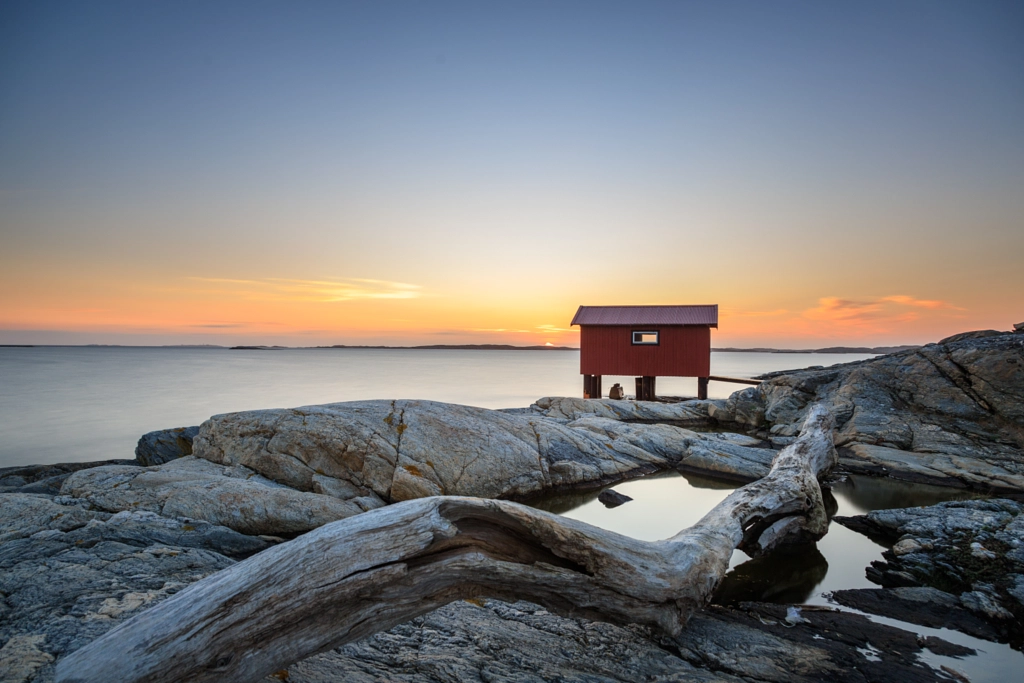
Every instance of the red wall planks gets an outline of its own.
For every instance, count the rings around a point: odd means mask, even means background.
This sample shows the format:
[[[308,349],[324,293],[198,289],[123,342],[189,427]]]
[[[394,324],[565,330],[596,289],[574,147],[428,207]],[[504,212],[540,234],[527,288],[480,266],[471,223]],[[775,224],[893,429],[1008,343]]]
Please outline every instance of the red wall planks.
[[[605,375],[705,377],[710,376],[710,328],[706,326],[599,326],[581,325],[580,350],[580,374]],[[660,345],[632,345],[632,334],[634,330],[658,330]]]

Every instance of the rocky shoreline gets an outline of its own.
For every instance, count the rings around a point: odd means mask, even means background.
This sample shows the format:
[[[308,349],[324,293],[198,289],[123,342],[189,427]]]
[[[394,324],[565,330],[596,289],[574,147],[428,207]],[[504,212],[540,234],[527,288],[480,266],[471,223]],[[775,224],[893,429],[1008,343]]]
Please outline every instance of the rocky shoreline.
[[[836,443],[843,466],[847,471],[1020,497],[1024,484],[1024,334],[986,331],[957,335],[933,344],[868,360],[823,368],[765,375],[760,386],[742,391],[712,408],[709,414],[723,424],[736,424],[781,444],[797,432],[800,417],[811,403],[825,401],[837,421]]]
[[[200,426],[154,432],[141,438],[135,460],[0,469],[0,675],[3,681],[52,681],[55,662],[137,613],[209,574],[307,531],[390,503],[437,494],[522,500],[552,492],[593,488],[652,471],[676,467],[750,482],[766,474],[777,449],[791,441],[810,404],[823,401],[836,416],[840,466],[850,472],[932,483],[998,495],[995,499],[944,503],[926,508],[878,511],[837,521],[891,547],[867,575],[882,588],[836,592],[838,604],[924,626],[952,628],[1020,649],[1024,594],[1024,440],[1024,334],[974,333],[867,361],[767,376],[761,385],[736,393],[729,400],[670,403],[546,398],[525,409],[495,411],[423,401],[370,401],[215,416]],[[487,601],[456,603],[364,641],[299,662],[276,680],[587,680],[949,680],[949,674],[920,662],[922,650],[949,657],[969,654],[963,646],[917,635],[846,612],[755,603],[708,608],[670,643],[645,631],[554,616],[535,606]]]
[[[1024,505],[1004,498],[940,503],[931,507],[873,511],[867,515],[834,518],[835,522],[880,540],[891,548],[883,553],[884,561],[875,561],[867,570],[867,577],[884,588],[872,591],[837,591],[834,599],[842,605],[927,626],[953,628],[984,639],[1010,643],[1019,650],[1024,643]]]

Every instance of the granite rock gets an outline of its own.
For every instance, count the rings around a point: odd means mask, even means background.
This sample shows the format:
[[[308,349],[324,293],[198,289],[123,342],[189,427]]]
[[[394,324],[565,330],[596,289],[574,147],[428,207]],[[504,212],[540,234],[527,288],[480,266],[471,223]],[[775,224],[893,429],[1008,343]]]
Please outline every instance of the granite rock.
[[[959,631],[984,640],[999,641],[1001,632],[985,618],[963,607],[959,596],[929,587],[897,587],[888,589],[854,589],[834,591],[831,596],[836,603],[864,612],[933,628],[946,628]]]
[[[68,506],[56,504],[50,497],[36,494],[14,493],[2,493],[0,497],[0,543],[26,537],[42,531],[53,530],[65,532],[79,528],[94,520],[104,520],[110,517],[108,513],[92,511],[82,507],[73,505]]]
[[[139,440],[135,450],[136,459],[140,465],[146,466],[160,465],[175,459],[192,454],[192,442],[199,429],[199,426],[175,428],[155,431],[143,435]]]
[[[80,470],[109,465],[134,465],[137,461],[119,459],[117,460],[95,461],[90,462],[19,466],[0,469],[0,493],[9,492],[17,492],[50,495],[57,495],[63,483],[71,474]]]
[[[804,610],[805,620],[796,626],[785,623],[786,607],[752,603],[737,609],[714,607],[694,615],[680,636],[672,640],[652,638],[648,630],[559,617],[527,602],[508,604],[490,599],[454,603],[383,633],[297,663],[278,675],[292,683],[325,683],[341,680],[363,683],[384,680],[406,683],[455,683],[468,680],[501,683],[560,681],[567,683],[719,681],[725,683],[776,681],[928,681],[949,680],[917,658],[926,647],[961,656],[973,651],[939,640],[920,642],[916,634],[873,623],[862,616],[825,609]]]
[[[104,633],[121,619],[234,562],[228,555],[243,557],[269,546],[268,542],[196,520],[168,519],[146,512],[124,512],[112,515],[73,504],[63,505],[47,497],[22,494],[0,493],[0,644],[0,678],[4,681],[52,681],[54,661]]]
[[[949,594],[954,606],[986,622],[1001,640],[1024,643],[1024,603],[1019,588],[1024,582],[1024,504],[1004,499],[952,501],[926,507],[874,511],[854,517],[835,517],[833,521],[866,534],[890,546],[883,554],[884,561],[874,561],[867,571],[868,579],[886,588],[927,587]],[[976,634],[981,630],[972,624],[961,629]],[[942,602],[933,592],[932,597],[937,604]],[[895,598],[889,606],[895,608]]]
[[[190,455],[156,467],[113,466],[99,467],[74,473],[64,483],[61,490],[62,498],[82,500],[94,509],[109,512],[132,510],[147,511],[171,518],[178,517],[202,520],[252,535],[295,535],[361,512],[363,508],[355,503],[316,493],[297,491],[267,479],[244,467],[223,467]]]
[[[809,404],[826,401],[837,420],[836,442],[843,467],[849,471],[993,492],[1024,492],[1024,338],[1017,334],[986,331],[957,335],[937,343],[868,360],[822,368],[766,374],[760,386],[735,393],[723,406],[718,405],[709,412],[717,421],[767,431],[772,438],[786,438],[796,434]]]
[[[774,453],[763,441],[744,435],[699,433],[677,426],[687,414],[706,421],[706,407],[664,404],[673,424],[636,422],[635,415],[666,417],[659,403],[624,412],[630,402],[574,399],[541,399],[531,411],[500,411],[427,401],[364,401],[280,410],[253,411],[215,416],[203,424],[194,442],[194,455],[220,465],[247,467],[268,478],[301,491],[326,490],[318,477],[335,479],[332,491],[341,496],[376,496],[387,503],[434,495],[463,495],[490,498],[524,498],[544,492],[583,486],[596,486],[665,467],[683,467],[752,481],[768,472]]]
[[[709,411],[714,402],[705,400],[695,400],[672,403],[665,403],[654,401],[625,401],[609,399],[586,399],[571,397],[545,397],[537,400],[529,409],[531,412],[551,418],[571,421],[586,417],[600,417],[622,421],[649,422],[656,422],[685,425],[704,425],[708,423]]]
[[[607,489],[598,494],[598,500],[607,508],[615,508],[633,500],[630,496],[620,493],[612,489]]]

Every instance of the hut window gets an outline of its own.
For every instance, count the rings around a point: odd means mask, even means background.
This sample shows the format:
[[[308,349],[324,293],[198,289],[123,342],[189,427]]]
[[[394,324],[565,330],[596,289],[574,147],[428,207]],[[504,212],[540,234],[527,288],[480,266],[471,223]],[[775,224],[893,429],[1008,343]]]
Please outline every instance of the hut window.
[[[659,345],[659,331],[632,331],[632,344],[637,345]]]

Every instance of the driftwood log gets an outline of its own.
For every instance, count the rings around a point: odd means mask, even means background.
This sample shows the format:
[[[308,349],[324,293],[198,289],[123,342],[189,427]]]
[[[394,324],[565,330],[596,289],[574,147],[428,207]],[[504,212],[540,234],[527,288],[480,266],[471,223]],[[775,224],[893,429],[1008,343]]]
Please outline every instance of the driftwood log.
[[[512,601],[526,599],[560,614],[615,622],[647,624],[673,635],[684,627],[690,614],[704,605],[727,570],[734,547],[756,555],[786,543],[815,541],[826,533],[828,523],[817,478],[836,464],[830,413],[819,405],[810,410],[799,439],[777,455],[768,476],[736,490],[692,527],[660,542],[640,541],[508,501],[453,497],[432,497],[400,503],[332,523],[262,553],[200,581],[124,623],[61,661],[56,668],[58,682],[255,681],[296,661],[400,624],[455,600],[485,596]]]

